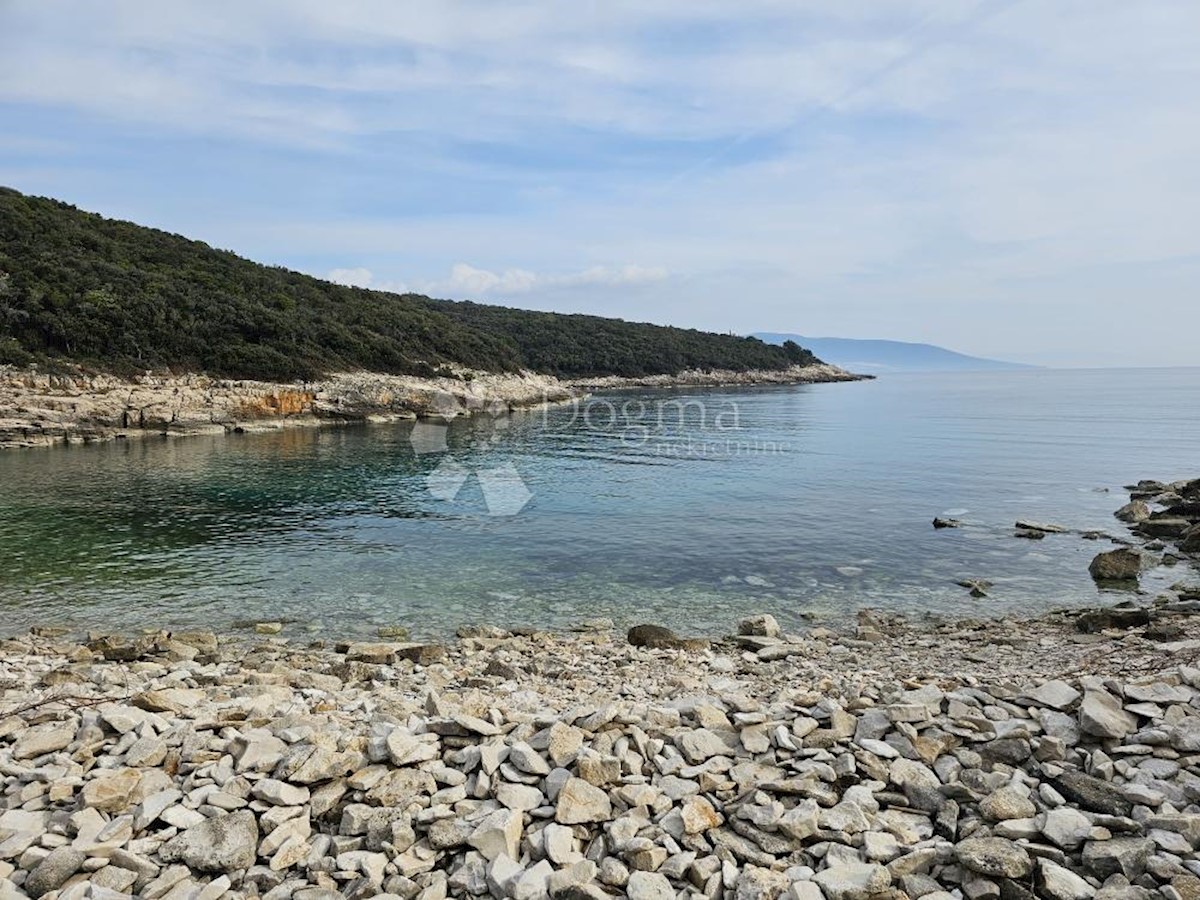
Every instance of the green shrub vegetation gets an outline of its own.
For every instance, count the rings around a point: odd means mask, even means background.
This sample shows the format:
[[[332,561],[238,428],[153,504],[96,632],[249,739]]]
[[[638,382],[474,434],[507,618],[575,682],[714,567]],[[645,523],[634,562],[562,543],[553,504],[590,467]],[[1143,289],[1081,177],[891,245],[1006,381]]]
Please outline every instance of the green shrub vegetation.
[[[0,187],[0,363],[56,365],[66,362],[123,374],[145,370],[201,372],[228,377],[274,380],[312,379],[328,372],[357,370],[424,375],[444,373],[449,365],[499,372],[526,369],[565,377],[670,374],[686,369],[777,369],[816,361],[812,354],[793,343],[773,347],[756,339],[591,316],[554,314],[345,287],[279,267],[264,266],[180,236],[85,212],[66,204]]]

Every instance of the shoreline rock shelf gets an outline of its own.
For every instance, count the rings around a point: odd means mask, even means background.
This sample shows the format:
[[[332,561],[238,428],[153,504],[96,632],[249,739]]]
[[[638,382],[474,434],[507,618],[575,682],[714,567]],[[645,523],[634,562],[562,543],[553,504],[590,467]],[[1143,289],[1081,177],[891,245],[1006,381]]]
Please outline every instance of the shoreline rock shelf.
[[[1174,565],[1191,556],[1200,555],[1200,478],[1166,484],[1155,481],[1144,481],[1126,487],[1130,493],[1130,502],[1114,512],[1114,516],[1127,524],[1130,529],[1144,543],[1141,549],[1126,547],[1098,554],[1088,568],[1096,582],[1136,582],[1143,571],[1160,563]],[[1180,556],[1166,551],[1166,540],[1175,543]]]
[[[425,417],[446,418],[482,412],[497,414],[577,400],[596,390],[616,390],[634,387],[711,386],[855,381],[869,379],[825,363],[768,371],[688,371],[642,379],[616,377],[568,380],[530,372],[503,374],[463,370],[461,378],[428,378],[360,372],[333,374],[320,381],[288,383],[217,379],[197,374],[175,376],[149,373],[133,378],[81,372],[60,375],[0,365],[0,450],[155,436],[181,436],[366,422],[380,423]]]
[[[630,898],[718,897],[739,900],[1031,900],[1193,900],[1200,890],[1200,621],[1185,610],[1160,609],[1152,619],[1176,627],[1179,640],[1155,642],[1146,619],[1080,624],[1077,612],[1028,621],[933,622],[864,612],[852,633],[785,634],[771,616],[752,617],[724,641],[638,647],[606,630],[572,636],[481,629],[451,644],[294,645],[284,636],[222,638],[206,633],[94,637],[83,643],[52,629],[0,642],[0,897],[295,898],[375,897]]]
[[[1086,530],[1074,532],[1086,540],[1106,540],[1119,546],[1096,554],[1089,565],[1089,573],[1099,586],[1121,589],[1136,588],[1142,573],[1159,565],[1174,566],[1200,558],[1200,479],[1186,479],[1168,483],[1145,479],[1134,485],[1126,485],[1131,500],[1112,514],[1129,528],[1132,537],[1118,537],[1099,530]],[[1013,536],[1040,541],[1050,535],[1071,534],[1072,528],[1028,520],[1016,520]],[[957,584],[968,589],[973,597],[984,598],[991,585],[980,578],[958,579]],[[935,530],[958,529],[967,524],[958,519],[938,516],[931,521]]]
[[[1147,541],[1169,541],[1175,544],[1180,552],[1189,555],[1200,555],[1200,479],[1165,484],[1144,481],[1131,487],[1131,503],[1117,512],[1118,517],[1129,522],[1131,530]],[[1131,517],[1120,515],[1136,504],[1140,504]]]

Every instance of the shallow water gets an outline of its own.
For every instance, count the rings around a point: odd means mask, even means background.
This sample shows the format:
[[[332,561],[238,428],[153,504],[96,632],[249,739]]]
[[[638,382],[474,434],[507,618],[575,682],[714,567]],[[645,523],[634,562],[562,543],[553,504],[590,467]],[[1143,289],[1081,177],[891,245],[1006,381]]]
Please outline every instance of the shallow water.
[[[1027,613],[1118,598],[1098,592],[1085,571],[1092,555],[1107,546],[1070,533],[1032,542],[1012,537],[1013,521],[1028,518],[1123,534],[1110,513],[1126,500],[1119,486],[1146,476],[1168,479],[1200,476],[1200,368],[890,376],[867,383],[635,393],[599,398],[586,406],[453,423],[444,434],[426,424],[411,424],[348,427],[211,438],[164,439],[0,454],[0,603],[7,632],[46,622],[109,627],[227,627],[241,621],[285,619],[291,633],[370,634],[381,624],[406,624],[418,635],[442,635],[465,623],[567,627],[589,617],[661,622],[687,632],[721,633],[742,614],[769,610],[787,624],[846,614],[864,606],[955,614]],[[972,600],[954,581],[968,576],[996,583],[989,600]],[[934,531],[930,519],[949,513],[969,523],[960,530]],[[1143,582],[1150,589],[1185,575],[1163,568]]]

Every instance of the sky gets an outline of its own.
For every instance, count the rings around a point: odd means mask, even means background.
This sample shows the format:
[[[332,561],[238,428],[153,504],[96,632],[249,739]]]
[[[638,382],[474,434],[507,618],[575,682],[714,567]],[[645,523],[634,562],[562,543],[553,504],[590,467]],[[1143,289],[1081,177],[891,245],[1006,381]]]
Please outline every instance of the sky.
[[[740,333],[762,331],[933,342],[969,353],[1053,366],[1195,365],[1200,311],[1200,5],[1193,0],[652,0],[567,3],[374,0],[109,0],[0,0],[0,184],[197,238],[251,258],[346,283],[532,308],[597,314]]]

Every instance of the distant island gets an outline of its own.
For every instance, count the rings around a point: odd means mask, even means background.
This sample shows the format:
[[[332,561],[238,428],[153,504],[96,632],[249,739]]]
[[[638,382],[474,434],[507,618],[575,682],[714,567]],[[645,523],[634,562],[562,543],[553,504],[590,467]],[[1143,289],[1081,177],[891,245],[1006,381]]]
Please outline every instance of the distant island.
[[[787,333],[759,332],[752,336],[771,344],[781,345],[789,341],[802,345],[826,362],[858,372],[872,374],[931,372],[955,372],[1033,369],[1038,367],[1023,364],[970,356],[934,345],[887,340],[836,338],[813,338]]]

